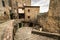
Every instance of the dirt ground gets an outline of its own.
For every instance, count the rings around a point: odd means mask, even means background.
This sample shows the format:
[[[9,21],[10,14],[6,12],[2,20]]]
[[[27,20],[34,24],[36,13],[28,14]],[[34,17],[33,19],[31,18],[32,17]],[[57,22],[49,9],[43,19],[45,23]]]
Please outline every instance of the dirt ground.
[[[14,37],[14,40],[58,40],[56,39],[55,39],[44,36],[33,34],[31,32],[33,29],[30,27],[21,27],[23,28],[19,28],[16,33]]]

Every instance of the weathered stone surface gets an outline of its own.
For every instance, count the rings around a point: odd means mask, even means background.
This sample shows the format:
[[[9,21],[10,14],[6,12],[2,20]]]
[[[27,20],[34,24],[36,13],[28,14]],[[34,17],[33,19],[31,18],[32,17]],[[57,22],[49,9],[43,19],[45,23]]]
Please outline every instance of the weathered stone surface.
[[[32,22],[30,21],[35,22],[37,20],[37,16],[39,13],[39,8],[41,7],[37,6],[25,6],[25,10],[24,8],[25,14],[25,21]]]
[[[40,21],[39,21],[41,25],[43,26],[44,31],[52,32],[52,33],[60,33],[60,6],[59,6],[60,5],[60,1],[59,0],[50,0],[50,7],[49,8],[48,16],[47,16],[44,14],[45,16],[41,16]],[[45,16],[46,16],[46,17]]]
[[[60,17],[60,10],[59,12],[60,8],[59,4],[60,6],[60,1],[58,0],[50,0],[50,10],[49,8],[50,12],[48,13],[48,19],[48,23],[47,21],[48,25],[52,28],[49,28],[51,32],[53,32],[60,33],[60,28],[59,23],[60,19],[59,21]],[[49,14],[53,14],[51,15],[49,15]]]
[[[18,7],[29,6],[31,6],[31,0],[27,1],[29,0],[17,0],[18,4]]]
[[[11,7],[9,6],[9,3],[8,0],[0,0],[0,22],[5,22],[5,21],[9,20],[10,16],[9,14],[11,13],[9,12],[11,10]],[[5,6],[2,5],[4,4]],[[2,2],[2,1],[4,1]],[[3,2],[5,2],[3,3]]]
[[[57,40],[53,38],[51,38],[44,36],[33,34],[31,33],[32,29],[33,28],[27,27],[21,27],[23,28],[19,28],[16,33],[14,39],[15,40]]]
[[[13,20],[0,24],[0,40],[13,40],[13,32],[14,24],[14,20]]]

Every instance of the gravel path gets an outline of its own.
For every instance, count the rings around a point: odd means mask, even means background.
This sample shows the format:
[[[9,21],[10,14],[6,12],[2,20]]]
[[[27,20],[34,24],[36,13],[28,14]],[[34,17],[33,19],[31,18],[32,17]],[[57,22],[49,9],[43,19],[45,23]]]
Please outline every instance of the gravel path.
[[[14,40],[57,40],[55,39],[44,36],[33,34],[31,33],[32,29],[33,28],[27,27],[23,27],[18,29],[14,38]]]

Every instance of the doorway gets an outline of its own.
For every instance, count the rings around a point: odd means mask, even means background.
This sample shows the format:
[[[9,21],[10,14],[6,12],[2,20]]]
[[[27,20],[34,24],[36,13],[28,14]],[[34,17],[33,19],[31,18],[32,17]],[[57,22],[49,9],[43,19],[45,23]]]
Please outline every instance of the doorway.
[[[19,13],[18,16],[19,14],[19,19],[25,18],[25,14],[23,13]]]

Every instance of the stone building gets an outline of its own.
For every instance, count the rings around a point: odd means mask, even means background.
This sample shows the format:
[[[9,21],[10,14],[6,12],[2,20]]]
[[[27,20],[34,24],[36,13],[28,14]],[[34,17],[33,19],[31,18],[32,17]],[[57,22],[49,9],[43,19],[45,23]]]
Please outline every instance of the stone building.
[[[39,13],[39,8],[41,7],[37,6],[25,6],[25,11],[24,9],[25,13],[25,21],[27,21],[31,22],[32,21],[33,22],[37,20],[37,16]]]
[[[25,21],[31,21],[37,19],[37,16],[39,12],[39,8],[41,7],[37,6],[31,6],[31,0],[17,0],[17,12],[19,17],[17,18],[21,19],[25,19]],[[29,11],[31,12],[28,12]],[[32,14],[33,14],[33,15],[32,16]],[[29,20],[29,18],[30,18],[30,19]]]
[[[25,10],[21,10],[25,7],[23,6],[30,6],[31,4],[31,0],[11,0],[11,6],[12,10],[10,11],[12,11],[11,16],[12,19],[18,19],[19,17],[18,18],[19,14],[23,13],[21,12]]]
[[[7,21],[8,19],[21,19],[22,18],[25,19],[26,21],[29,21],[27,19],[30,18],[29,20],[31,19],[31,20],[34,20],[37,19],[37,16],[39,12],[39,6],[31,6],[31,0],[1,0],[1,7],[3,9],[1,14],[2,14],[0,19],[3,21],[4,20],[5,21],[5,18]],[[30,11],[30,13],[31,15],[28,15],[29,13],[28,11]],[[29,17],[27,18],[27,16]],[[28,9],[29,9],[29,10]],[[33,14],[33,15],[32,15]]]
[[[1,9],[0,14],[0,22],[2,22],[6,21],[10,19],[10,14],[9,10],[11,10],[11,9],[10,5],[9,0],[0,0],[0,11]]]
[[[31,6],[31,0],[17,0],[17,11],[19,18],[19,19],[24,18],[25,18],[25,12],[24,14],[25,10],[24,11],[25,7],[23,6]]]
[[[28,22],[28,21],[32,22],[30,21],[36,21],[37,20],[37,16],[39,13],[39,8],[41,7],[37,6],[23,6],[25,7],[20,7],[18,10],[19,19],[26,19],[24,20]]]
[[[17,0],[18,5],[17,3],[18,7],[28,6],[31,6],[31,0]]]

